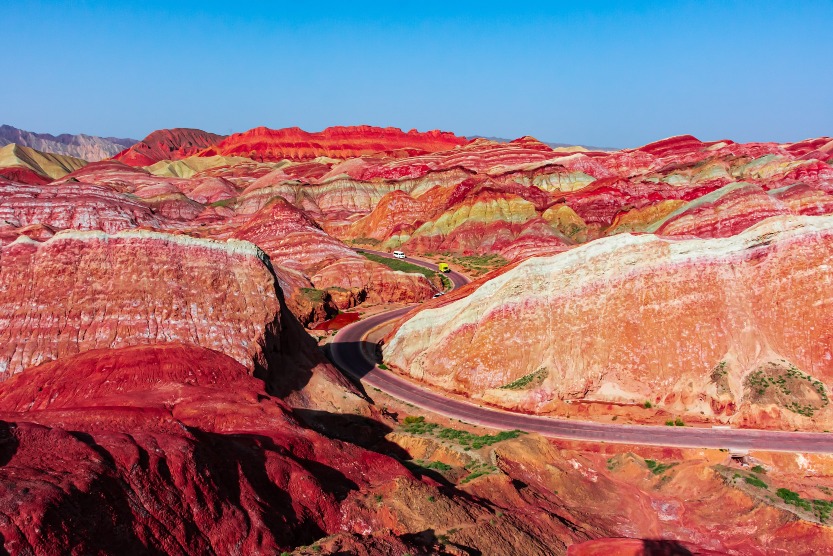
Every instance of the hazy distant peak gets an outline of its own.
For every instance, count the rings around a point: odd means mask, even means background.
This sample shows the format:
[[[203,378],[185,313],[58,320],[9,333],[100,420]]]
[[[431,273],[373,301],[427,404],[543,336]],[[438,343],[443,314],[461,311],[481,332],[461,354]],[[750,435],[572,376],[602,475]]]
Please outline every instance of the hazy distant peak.
[[[37,133],[19,129],[9,125],[0,125],[0,147],[13,143],[35,149],[44,152],[70,156],[89,161],[98,161],[112,156],[136,143],[135,139],[90,136],[85,134],[61,134],[56,136],[46,133]]]

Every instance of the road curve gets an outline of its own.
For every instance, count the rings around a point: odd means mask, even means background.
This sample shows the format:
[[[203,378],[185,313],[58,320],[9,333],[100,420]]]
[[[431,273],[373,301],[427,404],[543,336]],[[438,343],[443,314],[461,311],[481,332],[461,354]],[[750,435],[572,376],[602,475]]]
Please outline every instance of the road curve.
[[[404,378],[381,369],[368,359],[363,344],[365,336],[373,329],[399,318],[415,307],[415,305],[375,315],[343,328],[332,341],[330,354],[333,363],[343,371],[366,384],[379,389],[400,400],[448,417],[501,430],[517,429],[562,439],[644,445],[696,448],[724,448],[734,450],[753,450],[826,453],[833,453],[833,433],[819,433],[771,431],[752,429],[718,429],[706,428],[603,424],[585,421],[560,419],[517,413],[479,406],[475,404],[427,390]],[[452,278],[457,288],[469,281],[463,276],[452,272]],[[409,258],[409,262],[430,268],[429,263]]]

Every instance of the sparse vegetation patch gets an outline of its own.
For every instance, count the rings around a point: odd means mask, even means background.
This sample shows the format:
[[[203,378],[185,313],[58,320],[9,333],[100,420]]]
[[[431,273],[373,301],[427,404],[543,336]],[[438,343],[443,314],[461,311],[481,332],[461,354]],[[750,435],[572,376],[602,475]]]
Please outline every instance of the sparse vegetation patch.
[[[775,403],[795,413],[812,418],[815,412],[829,405],[829,399],[824,384],[799,370],[796,366],[783,359],[778,362],[771,362],[758,368],[748,375],[745,382],[748,393],[754,403]]]
[[[423,416],[408,416],[403,421],[402,431],[412,434],[433,436],[439,439],[452,441],[465,449],[479,449],[499,442],[517,437],[524,433],[520,430],[504,431],[494,434],[477,435],[469,432],[452,428],[441,428],[438,424],[426,422]]]
[[[655,475],[660,475],[669,469],[677,465],[676,463],[663,464],[651,459],[645,459],[645,463],[649,470]]]
[[[519,390],[524,389],[529,386],[536,386],[541,384],[546,378],[548,374],[548,370],[543,366],[532,373],[526,375],[510,383],[500,387],[500,389],[513,390]]]

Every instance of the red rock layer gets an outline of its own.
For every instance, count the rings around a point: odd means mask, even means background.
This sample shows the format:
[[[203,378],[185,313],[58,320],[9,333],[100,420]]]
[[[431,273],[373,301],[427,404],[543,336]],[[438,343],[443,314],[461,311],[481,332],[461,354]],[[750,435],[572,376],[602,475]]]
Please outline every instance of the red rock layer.
[[[14,182],[25,184],[41,185],[49,183],[53,179],[42,175],[29,168],[18,166],[10,166],[8,167],[0,168],[0,179],[8,180]]]
[[[175,160],[187,157],[195,154],[223,139],[223,136],[196,129],[182,128],[173,128],[155,131],[139,142],[115,155],[112,159],[120,161],[131,166],[148,166],[163,160]]]
[[[300,272],[306,277],[306,281],[285,280],[285,291],[290,308],[305,324],[326,318],[338,309],[346,309],[364,301],[381,302],[414,302],[430,298],[436,290],[423,275],[394,272],[388,267],[368,260],[326,233],[305,213],[278,196],[233,233],[233,237],[247,240],[260,246],[279,268]],[[332,299],[332,310],[321,309],[311,293],[303,289],[311,287],[326,290],[333,288],[338,289],[328,294]],[[322,297],[321,301],[329,304],[329,299]]]
[[[381,128],[369,126],[354,126],[348,127],[334,126],[317,133],[306,132],[298,128],[271,129],[264,127],[255,128],[246,132],[232,135],[201,152],[201,156],[243,156],[258,161],[301,160],[311,160],[317,157],[350,158],[377,153],[398,156],[445,150],[467,143],[467,139],[445,132],[436,131],[422,132],[412,130],[406,133],[397,128]]]
[[[308,544],[332,532],[360,533],[385,527],[384,515],[362,503],[373,489],[395,480],[417,483],[406,469],[391,458],[321,436],[299,426],[281,401],[263,394],[261,381],[249,376],[246,368],[225,355],[193,345],[168,344],[90,351],[27,370],[0,385],[0,514],[0,530],[6,550],[12,553],[111,553],[119,550],[134,553],[194,554],[199,553],[273,553]]]

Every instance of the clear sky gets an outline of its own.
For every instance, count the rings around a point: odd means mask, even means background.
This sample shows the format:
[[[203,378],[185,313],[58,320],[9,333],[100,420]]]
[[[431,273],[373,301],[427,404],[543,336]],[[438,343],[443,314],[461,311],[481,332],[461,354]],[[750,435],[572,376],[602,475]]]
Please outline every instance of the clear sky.
[[[331,125],[367,124],[512,138],[528,134],[543,140],[618,147],[636,146],[670,135],[691,133],[705,140],[728,138],[740,141],[791,141],[833,133],[833,1],[805,0],[786,2],[533,2],[529,0],[380,2],[198,2],[114,1],[40,2],[7,1],[0,12],[5,49],[4,84],[0,89],[0,122],[39,132],[64,132],[139,138],[160,127],[194,127],[225,134],[260,126],[279,127],[298,126],[313,132]]]

